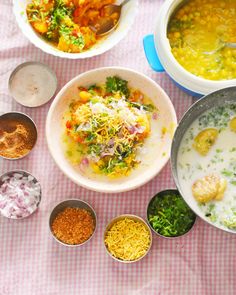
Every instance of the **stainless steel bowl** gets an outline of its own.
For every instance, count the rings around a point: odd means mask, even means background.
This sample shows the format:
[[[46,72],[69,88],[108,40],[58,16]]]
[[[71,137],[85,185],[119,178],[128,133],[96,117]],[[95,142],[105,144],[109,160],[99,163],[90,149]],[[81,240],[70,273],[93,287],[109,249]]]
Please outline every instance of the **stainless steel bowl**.
[[[155,199],[163,196],[167,194],[173,195],[180,194],[178,190],[176,189],[168,189],[158,192],[149,202],[147,208],[147,221],[150,227],[155,234],[161,237],[168,239],[173,239],[177,238],[182,237],[190,233],[194,227],[196,220],[196,214],[192,225],[191,226],[184,234],[176,236],[166,236],[159,233],[154,229],[150,222],[148,217],[149,213],[150,207],[152,203]]]
[[[214,107],[221,106],[230,103],[236,103],[236,87],[228,87],[230,88],[225,88],[214,92],[205,96],[199,100],[194,103],[187,111],[182,118],[175,132],[172,144],[171,151],[171,164],[172,172],[174,179],[176,185],[180,193],[186,202],[193,211],[206,222],[218,228],[228,232],[235,233],[235,231],[228,229],[219,227],[215,224],[209,221],[204,215],[199,213],[190,201],[191,196],[185,195],[180,185],[180,182],[178,176],[177,161],[178,151],[183,137],[185,133],[188,129],[191,124],[201,115],[206,111]]]
[[[61,244],[68,247],[77,247],[85,244],[89,241],[90,241],[94,234],[96,230],[97,220],[96,214],[93,208],[87,203],[86,202],[79,199],[68,199],[56,205],[52,211],[50,215],[49,221],[49,225],[51,233],[55,240]],[[67,244],[57,238],[54,234],[52,230],[52,224],[57,215],[61,212],[66,208],[68,208],[69,207],[74,208],[78,208],[85,209],[90,212],[94,220],[95,227],[94,228],[93,234],[91,235],[89,239],[82,243],[73,245],[69,244]]]
[[[131,263],[136,262],[142,259],[147,255],[151,248],[152,244],[152,234],[150,229],[147,223],[140,217],[135,215],[129,214],[124,214],[119,216],[118,216],[111,220],[106,227],[103,238],[104,244],[107,254],[115,260],[124,263]],[[130,261],[126,260],[122,260],[115,257],[110,253],[105,244],[105,238],[107,234],[107,233],[110,229],[117,221],[125,219],[126,218],[128,218],[137,221],[142,222],[140,223],[144,224],[148,231],[150,236],[150,243],[149,247],[144,255],[139,258],[135,260]]]
[[[5,120],[10,122],[11,120],[15,120],[20,122],[24,121],[31,126],[31,129],[33,133],[32,136],[33,139],[34,137],[34,142],[31,150],[30,150],[25,154],[19,157],[13,158],[5,157],[1,155],[0,156],[2,158],[9,160],[14,160],[21,159],[28,155],[33,149],[34,148],[37,141],[37,137],[38,133],[37,131],[37,127],[34,121],[27,115],[23,113],[19,112],[10,112],[0,115],[0,123]]]
[[[40,62],[33,61],[29,61],[21,64],[16,67],[11,74],[8,83],[8,89],[13,98],[20,104],[27,107],[38,107],[47,103],[54,95],[56,91],[57,87],[57,78],[55,72],[47,65]]]
[[[31,213],[28,215],[24,217],[14,218],[15,217],[11,217],[5,216],[1,211],[2,216],[3,216],[10,219],[15,219],[17,220],[27,218],[35,212],[38,208],[41,201],[42,193],[41,186],[38,180],[30,173],[24,170],[16,169],[18,170],[13,170],[5,173],[0,176],[0,187],[1,187],[4,181],[4,178],[9,177],[15,176],[13,175],[16,174],[21,174],[25,177],[31,176],[33,178],[33,182],[36,183],[38,183],[40,187],[40,193],[39,200],[37,204],[37,208]]]

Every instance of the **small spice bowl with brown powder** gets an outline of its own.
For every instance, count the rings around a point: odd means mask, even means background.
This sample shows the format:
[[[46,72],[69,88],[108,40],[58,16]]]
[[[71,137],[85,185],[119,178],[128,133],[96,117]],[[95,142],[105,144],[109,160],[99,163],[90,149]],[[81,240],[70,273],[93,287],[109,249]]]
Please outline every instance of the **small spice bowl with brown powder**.
[[[22,158],[28,154],[32,150],[36,143],[37,139],[37,129],[35,124],[31,118],[24,114],[19,112],[10,112],[4,114],[0,116],[0,156],[3,158],[13,160]]]
[[[54,208],[50,216],[49,223],[50,229],[53,236],[58,242],[64,245],[73,247],[74,246],[79,246],[89,241],[92,237],[95,231],[96,227],[97,220],[95,212],[91,206],[87,203],[81,200],[77,199],[73,199],[71,200],[67,200],[60,203]]]

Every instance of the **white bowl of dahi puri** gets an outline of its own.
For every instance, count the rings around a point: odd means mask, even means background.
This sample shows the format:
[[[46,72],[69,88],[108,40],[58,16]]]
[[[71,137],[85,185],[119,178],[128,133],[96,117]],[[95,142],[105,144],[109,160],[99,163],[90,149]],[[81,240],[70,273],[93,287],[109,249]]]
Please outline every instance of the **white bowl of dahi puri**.
[[[171,155],[171,161],[173,174],[177,187],[185,201],[194,212],[204,220],[214,226],[227,232],[236,233],[236,87],[232,87],[216,91],[206,96],[194,104],[186,113],[181,120],[176,130],[172,144]]]
[[[46,124],[46,134],[49,150],[56,163],[66,176],[79,185],[95,191],[110,193],[122,192],[134,189],[146,183],[158,174],[167,162],[169,158],[172,139],[177,122],[175,111],[170,99],[164,91],[152,80],[144,75],[130,69],[113,67],[95,69],[81,74],[73,79],[63,87],[54,100],[48,113]]]

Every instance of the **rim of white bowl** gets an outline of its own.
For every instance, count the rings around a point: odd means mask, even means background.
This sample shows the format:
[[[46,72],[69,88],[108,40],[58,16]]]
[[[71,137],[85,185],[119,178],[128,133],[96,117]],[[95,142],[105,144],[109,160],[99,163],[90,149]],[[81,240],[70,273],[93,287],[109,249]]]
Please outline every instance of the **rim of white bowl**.
[[[163,4],[159,12],[155,29],[154,37],[156,49],[161,63],[168,74],[172,79],[185,88],[197,93],[205,95],[222,88],[233,86],[236,84],[236,79],[226,80],[208,80],[194,75],[189,72],[182,67],[177,61],[174,57],[171,52],[171,48],[168,39],[166,35],[167,27],[170,17],[174,11],[177,7],[184,0],[166,0]]]
[[[58,102],[60,101],[61,97],[68,88],[73,85],[75,81],[87,75],[97,72],[97,73],[109,70],[114,70],[127,72],[132,73],[141,77],[146,80],[159,90],[161,94],[162,98],[168,106],[171,116],[172,120],[175,125],[175,129],[177,126],[177,118],[175,110],[173,105],[169,97],[163,89],[157,83],[147,76],[137,71],[133,70],[129,68],[121,67],[103,67],[90,70],[78,75],[64,85],[54,99],[51,105],[47,115],[46,122],[46,136],[48,148],[52,157],[59,168],[65,175],[75,183],[87,189],[98,192],[107,193],[117,193],[130,191],[142,186],[148,182],[156,176],[164,167],[167,163],[170,158],[172,140],[170,143],[168,154],[163,161],[162,165],[153,173],[149,174],[147,178],[140,178],[138,183],[132,184],[128,183],[119,188],[114,186],[110,188],[105,186],[105,184],[99,188],[88,184],[88,180],[85,178],[80,179],[80,180],[69,172],[63,167],[61,166],[57,157],[51,146],[51,141],[50,132],[51,134],[50,125],[50,121],[51,123],[53,113],[56,107]]]
[[[126,36],[128,32],[131,28],[133,24],[138,11],[139,0],[132,0],[127,4],[128,10],[131,6],[134,12],[127,18],[128,22],[125,29],[118,35],[114,42],[111,42],[105,46],[99,46],[97,49],[97,45],[86,51],[79,53],[70,53],[61,51],[51,45],[43,40],[32,28],[29,24],[27,18],[26,13],[24,13],[25,8],[21,5],[19,0],[13,0],[13,11],[17,22],[19,27],[26,38],[38,48],[47,53],[61,58],[74,59],[83,59],[93,57],[102,54],[115,46]],[[116,30],[115,30],[110,34],[115,34]],[[103,42],[103,40],[100,41]]]

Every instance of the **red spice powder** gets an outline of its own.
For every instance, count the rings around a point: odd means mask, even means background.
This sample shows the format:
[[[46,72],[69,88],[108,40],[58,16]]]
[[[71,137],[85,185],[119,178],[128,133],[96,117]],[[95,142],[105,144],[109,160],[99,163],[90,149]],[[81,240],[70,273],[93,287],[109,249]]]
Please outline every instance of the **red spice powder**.
[[[52,224],[52,230],[57,239],[67,244],[74,245],[80,244],[84,242],[89,239],[89,237],[93,234],[95,227],[95,222],[93,217],[89,211],[85,209],[79,208],[74,208],[68,207],[58,214],[54,220]]]

